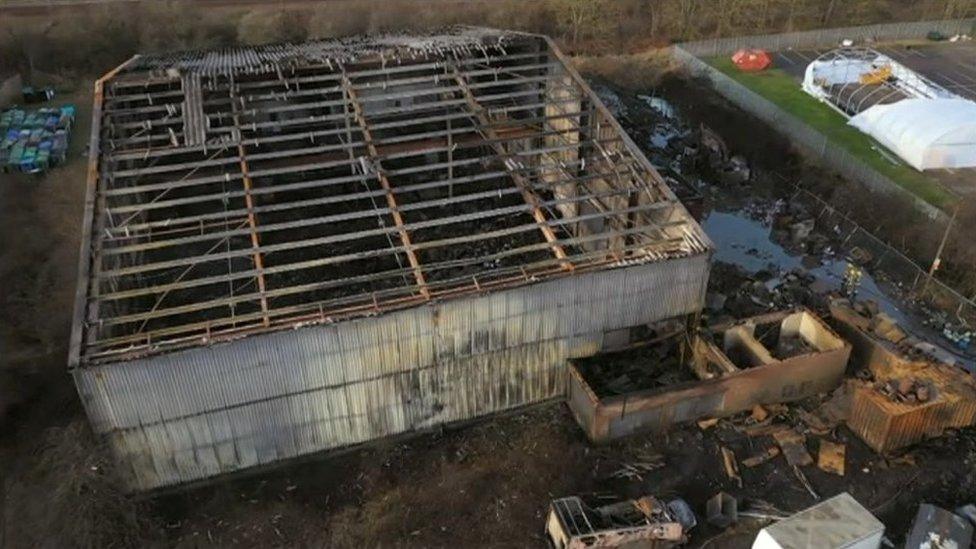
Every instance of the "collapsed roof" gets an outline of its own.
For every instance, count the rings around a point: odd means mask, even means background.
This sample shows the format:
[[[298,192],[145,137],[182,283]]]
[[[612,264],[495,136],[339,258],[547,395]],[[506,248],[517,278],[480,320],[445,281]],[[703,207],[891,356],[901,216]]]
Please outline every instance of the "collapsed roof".
[[[88,196],[71,364],[110,361],[239,337],[252,333],[373,314],[466,294],[516,286],[584,271],[707,253],[708,240],[630,139],[562,56],[543,36],[467,28],[422,37],[401,35],[135,57],[97,82]]]

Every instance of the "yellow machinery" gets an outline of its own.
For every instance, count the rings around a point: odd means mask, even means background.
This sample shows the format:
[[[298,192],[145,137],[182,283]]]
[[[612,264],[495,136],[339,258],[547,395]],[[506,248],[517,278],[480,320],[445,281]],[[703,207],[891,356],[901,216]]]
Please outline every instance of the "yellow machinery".
[[[887,81],[892,75],[892,71],[891,66],[886,64],[876,69],[861,75],[859,79],[860,83],[864,85],[879,85]]]

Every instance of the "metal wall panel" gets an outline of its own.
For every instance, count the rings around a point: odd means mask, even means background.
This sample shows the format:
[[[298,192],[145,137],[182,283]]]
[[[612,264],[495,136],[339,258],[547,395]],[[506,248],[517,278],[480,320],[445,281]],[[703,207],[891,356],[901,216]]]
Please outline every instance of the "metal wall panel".
[[[73,370],[79,391],[96,432],[107,435],[132,475],[132,488],[147,489],[181,483],[261,464],[484,415],[561,396],[566,392],[565,359],[596,354],[604,332],[690,313],[701,309],[707,280],[709,255],[701,255],[576,275],[485,295],[447,301],[373,317],[259,335],[232,342],[147,358]]]

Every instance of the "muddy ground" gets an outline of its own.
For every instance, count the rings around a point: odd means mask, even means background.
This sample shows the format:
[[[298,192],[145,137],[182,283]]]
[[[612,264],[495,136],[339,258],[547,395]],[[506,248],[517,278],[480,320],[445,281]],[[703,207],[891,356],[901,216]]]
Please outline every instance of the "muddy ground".
[[[802,509],[815,501],[779,457],[754,468],[742,468],[742,488],[726,476],[721,464],[719,445],[729,446],[741,459],[757,452],[770,441],[741,434],[727,421],[704,432],[692,424],[663,435],[639,435],[601,448],[588,444],[563,403],[556,402],[466,426],[376,444],[339,455],[315,457],[296,464],[153,498],[134,498],[120,493],[106,451],[92,436],[65,368],[82,209],[84,158],[90,111],[89,95],[81,89],[67,98],[80,106],[69,165],[40,178],[0,176],[0,287],[2,291],[2,356],[0,360],[0,450],[3,508],[0,546],[272,546],[543,547],[543,517],[552,498],[584,492],[685,498],[701,516],[705,500],[721,489],[737,496],[744,508],[766,502],[785,514]],[[920,500],[952,507],[976,497],[976,434],[957,432],[909,451],[910,458],[882,459],[842,427],[824,437],[847,444],[847,474],[841,478],[808,466],[804,471],[816,493],[823,498],[847,490],[887,524],[892,541],[899,543]],[[791,178],[815,172],[791,155],[789,146],[753,119],[729,107],[707,91],[679,80],[668,80],[659,90],[694,120],[706,120],[739,152],[763,169]],[[748,547],[761,523],[752,520],[724,533],[702,524],[692,532],[692,547]],[[758,196],[775,197],[781,190],[771,183],[737,192],[706,192],[710,205],[733,208]],[[749,280],[726,267],[717,269],[712,283],[727,293]],[[809,437],[808,448],[815,456],[819,437]],[[637,475],[620,473],[627,467],[639,469]]]

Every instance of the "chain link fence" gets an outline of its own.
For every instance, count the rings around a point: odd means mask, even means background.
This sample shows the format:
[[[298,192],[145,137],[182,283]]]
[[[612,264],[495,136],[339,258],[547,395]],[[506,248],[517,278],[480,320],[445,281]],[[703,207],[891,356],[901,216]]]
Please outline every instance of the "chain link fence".
[[[908,297],[920,300],[937,309],[942,311],[971,326],[976,326],[976,303],[934,278],[928,277],[928,270],[869,232],[848,217],[811,192],[794,184],[794,193],[790,200],[803,204],[816,219],[817,227],[824,231],[830,232],[840,239],[840,251],[861,263],[877,278],[883,278],[897,285]]]
[[[741,48],[760,48],[776,51],[790,49],[815,49],[838,46],[845,38],[859,42],[908,40],[922,38],[932,31],[948,36],[973,33],[976,19],[969,19],[925,21],[881,24],[867,26],[836,28],[768,35],[758,35],[720,38],[683,43],[679,46],[687,52],[700,57],[707,57],[730,54]]]
[[[920,199],[839,146],[832,143],[826,136],[699,58],[731,54],[742,47],[763,48],[772,51],[790,49],[815,49],[838,46],[842,40],[849,39],[860,42],[920,39],[935,31],[947,36],[976,33],[976,19],[913,22],[818,30],[783,34],[734,37],[684,43],[673,47],[673,57],[693,75],[707,79],[718,93],[740,108],[752,114],[789,138],[802,154],[849,179],[863,184],[872,191],[900,196],[944,228],[949,219],[945,212]],[[918,300],[949,315],[950,320],[976,326],[976,303],[928,274],[928,270],[869,232],[819,197],[796,185],[793,199],[802,202],[816,216],[818,226],[834,233],[841,241],[841,251],[858,259],[876,276],[887,280],[901,289],[909,299]]]

